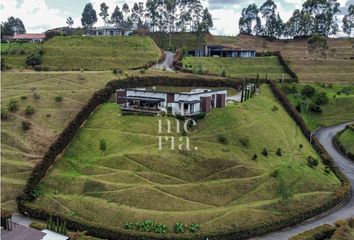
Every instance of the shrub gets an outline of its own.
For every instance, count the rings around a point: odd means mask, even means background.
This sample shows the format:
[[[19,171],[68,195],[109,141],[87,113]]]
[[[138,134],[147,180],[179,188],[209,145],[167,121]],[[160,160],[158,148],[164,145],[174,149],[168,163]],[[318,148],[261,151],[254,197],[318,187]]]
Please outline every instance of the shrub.
[[[140,72],[142,74],[146,73],[145,72],[145,69],[141,69]]]
[[[302,103],[298,102],[295,108],[296,108],[297,112],[301,113],[301,104]]]
[[[26,64],[29,66],[31,66],[40,65],[41,63],[41,58],[40,54],[35,53],[31,53],[31,54],[27,56],[26,60]]]
[[[314,102],[318,105],[323,105],[328,103],[329,102],[329,98],[327,97],[327,93],[323,92],[316,94],[315,97]]]
[[[272,108],[272,111],[275,112],[279,110],[277,106],[274,105]]]
[[[190,224],[188,228],[191,233],[195,233],[199,232],[200,228],[201,227],[197,224]]]
[[[2,120],[6,120],[8,118],[8,114],[9,115],[7,110],[2,107],[1,108],[1,118]]]
[[[312,97],[315,93],[316,89],[309,85],[305,85],[301,91],[301,94],[307,97]]]
[[[257,154],[254,154],[252,158],[252,160],[256,160],[258,158]]]
[[[268,155],[268,151],[265,147],[262,151],[262,156],[263,154],[266,158]]]
[[[180,234],[185,233],[185,229],[188,227],[184,224],[179,222],[175,224],[175,233],[176,233]]]
[[[225,76],[227,75],[225,70],[223,69],[221,73],[222,78],[223,77],[227,77]]]
[[[282,156],[282,152],[281,148],[278,148],[276,152],[276,155],[281,156]]]
[[[318,160],[313,158],[312,156],[309,156],[307,160],[308,167],[309,166],[312,168],[314,168],[318,166]]]
[[[30,227],[41,231],[47,228],[47,225],[48,224],[34,221],[28,226]]]
[[[54,98],[56,103],[61,103],[63,101],[63,97],[60,95],[56,95],[58,96],[54,96],[56,97]]]
[[[250,140],[249,139],[248,137],[242,137],[244,138],[240,138],[239,140],[242,145],[246,147],[250,146],[249,145]]]
[[[25,110],[25,114],[28,115],[33,115],[33,114],[35,111],[34,107],[30,105],[28,105]]]
[[[299,149],[302,149],[303,147],[303,145],[301,144],[299,144]]]
[[[225,144],[225,145],[229,143],[229,142],[226,136],[221,134],[222,135],[218,135],[217,139],[219,143],[224,144]]]
[[[14,99],[10,99],[9,103],[8,104],[8,110],[11,112],[15,112],[18,108],[18,100]]]
[[[106,152],[107,146],[107,141],[105,139],[101,139],[99,144],[101,152],[101,155],[104,155],[105,150]]]
[[[37,100],[40,99],[40,94],[36,92],[33,93],[33,98]]]
[[[29,97],[25,96],[21,96],[22,101],[23,100],[25,100]]]
[[[22,130],[27,131],[31,129],[31,123],[27,121],[23,121],[21,122]]]
[[[322,113],[322,111],[321,107],[313,103],[310,103],[309,107],[310,111],[311,111],[315,113]]]

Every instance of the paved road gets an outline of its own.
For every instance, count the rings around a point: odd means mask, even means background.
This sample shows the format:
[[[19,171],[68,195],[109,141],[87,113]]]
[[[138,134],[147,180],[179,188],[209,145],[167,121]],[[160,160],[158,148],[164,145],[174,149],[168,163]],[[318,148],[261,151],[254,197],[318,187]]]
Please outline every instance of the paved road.
[[[306,231],[322,224],[326,223],[331,224],[335,223],[336,220],[341,219],[349,218],[354,216],[354,162],[351,161],[346,157],[336,150],[333,144],[332,140],[336,133],[344,129],[349,123],[323,128],[322,128],[317,131],[315,135],[333,158],[336,164],[340,169],[348,178],[352,182],[352,187],[351,192],[353,197],[346,203],[338,208],[308,220],[301,224],[262,236],[251,239],[258,240],[286,240],[291,237],[301,232]]]
[[[155,67],[159,68],[163,69],[161,68],[166,68],[166,70],[171,71],[173,71],[173,60],[174,54],[171,52],[165,51],[165,59],[163,63],[158,64],[158,66],[155,65]]]

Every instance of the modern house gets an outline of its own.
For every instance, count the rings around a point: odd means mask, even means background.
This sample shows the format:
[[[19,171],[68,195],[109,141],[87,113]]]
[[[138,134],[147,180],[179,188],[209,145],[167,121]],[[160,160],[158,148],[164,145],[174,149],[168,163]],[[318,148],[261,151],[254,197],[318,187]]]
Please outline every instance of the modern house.
[[[227,89],[219,89],[215,90],[207,89],[194,89],[189,92],[164,92],[149,90],[142,88],[135,88],[131,89],[120,89],[116,90],[116,103],[121,104],[123,112],[131,112],[151,114],[158,114],[163,112],[167,113],[168,112],[174,115],[187,116],[193,116],[202,113],[208,113],[213,108],[224,108],[226,104],[227,93]]]
[[[130,31],[123,31],[125,30],[116,26],[105,26],[101,27],[96,27],[89,31],[90,35],[103,36],[125,36],[130,34],[132,32]]]
[[[32,42],[42,42],[44,40],[45,36],[45,34],[37,33],[33,33],[35,34],[18,34],[16,35],[11,39],[16,40]]]
[[[205,49],[200,49],[188,51],[188,55],[190,56],[201,57],[211,57],[215,56],[224,57],[235,57],[247,58],[256,57],[256,51],[254,50],[237,49],[226,47],[222,45],[207,45],[203,48]]]

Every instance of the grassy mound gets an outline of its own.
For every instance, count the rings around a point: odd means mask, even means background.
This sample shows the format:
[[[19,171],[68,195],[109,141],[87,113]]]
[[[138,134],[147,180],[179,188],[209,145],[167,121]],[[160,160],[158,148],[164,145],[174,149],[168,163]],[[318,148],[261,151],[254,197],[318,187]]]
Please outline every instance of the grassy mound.
[[[2,108],[7,112],[8,118],[1,121],[1,152],[2,156],[1,167],[2,174],[1,183],[1,199],[2,209],[13,210],[16,208],[14,200],[21,190],[35,163],[41,159],[44,153],[55,138],[64,128],[66,125],[76,114],[98,88],[102,88],[108,81],[118,77],[109,72],[69,73],[56,73],[52,72],[40,73],[24,73],[2,72],[1,99]],[[18,101],[18,109],[13,113],[6,111],[11,98]],[[31,124],[31,129],[25,131],[21,128],[23,120]],[[26,114],[26,109],[30,104],[34,109],[34,113],[31,115]],[[62,102],[55,102],[55,96],[62,96]]]
[[[346,128],[346,130],[339,135],[338,139],[338,143],[341,147],[342,145],[343,151],[344,151],[346,155],[354,157],[354,125],[349,126],[351,127]]]
[[[162,133],[158,133],[158,120],[176,120],[166,117],[120,116],[118,105],[111,103],[103,104],[90,118],[80,130],[61,158],[54,166],[42,182],[41,187],[44,193],[32,204],[42,206],[62,214],[66,214],[75,218],[101,223],[116,229],[128,228],[124,223],[151,220],[168,226],[168,234],[174,234],[177,221],[188,225],[199,224],[200,232],[204,234],[248,228],[258,224],[286,218],[290,214],[332,197],[331,194],[341,183],[320,161],[318,167],[308,167],[307,157],[320,158],[306,140],[298,127],[275,99],[268,87],[263,86],[261,95],[242,104],[228,106],[224,109],[215,109],[204,119],[199,122],[193,133],[189,133],[191,151],[185,150],[185,141],[182,150],[177,150],[180,143],[181,133],[167,133],[165,124]],[[158,140],[160,135],[174,137],[177,144],[175,150],[170,150],[170,142],[163,142],[161,151]],[[107,149],[102,153],[99,147],[100,139],[107,140]],[[262,155],[263,148],[267,148],[268,156]],[[278,148],[282,148],[280,156],[276,154]],[[184,236],[193,235],[187,231]]]
[[[315,93],[310,99],[301,94],[302,90],[305,86],[304,84],[296,85],[290,85],[286,84],[280,87],[284,90],[292,104],[295,106],[301,105],[301,114],[304,119],[306,123],[310,128],[314,130],[321,126],[329,126],[345,122],[348,122],[354,119],[354,87],[341,85],[307,84],[315,89]],[[318,93],[325,93],[328,98],[328,103],[322,104],[324,105],[319,105],[321,112],[315,112],[311,110],[311,104],[315,103],[316,97]],[[294,92],[293,88],[294,86],[296,90]]]
[[[117,36],[113,37],[97,36],[58,36],[46,41],[42,44],[31,43],[21,44],[3,44],[2,51],[9,54],[4,55],[6,64],[14,68],[26,67],[25,61],[28,52],[39,47],[43,48],[42,65],[44,70],[54,70],[58,71],[65,70],[78,70],[82,69],[87,70],[109,70],[116,68],[126,69],[140,67],[151,62],[156,62],[159,58],[161,54],[160,50],[150,37],[134,36]],[[26,49],[24,53],[22,49]]]
[[[284,70],[282,66],[281,66],[277,57],[268,57],[246,58],[219,58],[191,57],[187,57],[183,59],[183,64],[184,68],[191,70],[195,73],[203,72],[206,73],[222,75],[225,74],[224,76],[257,78],[256,77],[259,73],[260,78],[265,78],[267,74],[268,79],[277,79],[282,77],[282,74],[284,74],[285,80],[291,78]]]

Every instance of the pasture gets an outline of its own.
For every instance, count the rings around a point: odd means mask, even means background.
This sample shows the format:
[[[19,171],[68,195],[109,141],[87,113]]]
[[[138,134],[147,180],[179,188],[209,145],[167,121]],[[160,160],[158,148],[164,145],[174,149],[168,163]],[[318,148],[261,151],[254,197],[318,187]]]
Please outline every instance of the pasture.
[[[268,86],[263,86],[260,95],[242,104],[231,104],[223,109],[215,109],[196,125],[190,133],[176,133],[176,125],[172,125],[172,133],[166,132],[166,125],[158,133],[158,121],[176,120],[166,116],[122,116],[118,105],[109,102],[102,105],[81,128],[62,156],[39,185],[43,192],[32,205],[43,207],[59,213],[67,215],[74,219],[97,222],[121,231],[136,231],[127,229],[128,223],[148,220],[167,225],[167,234],[176,236],[175,227],[177,223],[190,225],[197,224],[202,234],[208,234],[248,229],[259,224],[284,219],[319,202],[332,197],[332,193],[340,186],[340,182],[334,174],[320,162],[320,158],[302,134],[300,129],[276,100]],[[186,141],[180,150],[170,148],[170,142],[163,141],[159,150],[159,136],[175,137],[177,145],[181,137],[189,137],[191,151],[186,150]],[[308,156],[318,160],[318,165],[310,167],[308,163]],[[107,144],[105,150],[100,149],[100,142],[104,139]],[[194,233],[187,231],[179,237],[192,237]]]

